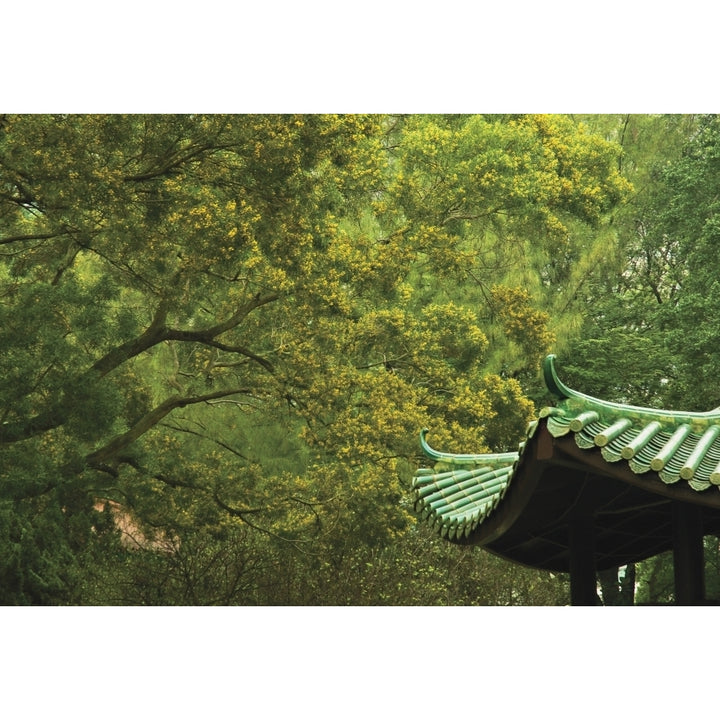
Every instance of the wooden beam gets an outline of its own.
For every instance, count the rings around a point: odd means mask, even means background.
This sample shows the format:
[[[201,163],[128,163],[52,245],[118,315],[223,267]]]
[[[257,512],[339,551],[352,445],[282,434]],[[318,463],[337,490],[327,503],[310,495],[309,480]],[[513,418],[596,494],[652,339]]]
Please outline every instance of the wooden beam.
[[[660,479],[657,473],[650,471],[638,475],[631,470],[627,461],[609,462],[603,458],[601,448],[584,449],[579,447],[572,433],[568,435],[553,439],[555,451],[551,463],[558,465],[565,464],[585,473],[590,472],[600,477],[612,477],[645,490],[652,495],[660,495],[671,499],[707,507],[720,508],[720,493],[700,492],[692,489],[686,481],[667,484]],[[540,436],[548,432],[546,426],[541,425],[535,435]]]
[[[703,536],[702,507],[677,501],[673,503],[673,549],[675,592],[676,605],[694,605],[703,604],[705,599]]]

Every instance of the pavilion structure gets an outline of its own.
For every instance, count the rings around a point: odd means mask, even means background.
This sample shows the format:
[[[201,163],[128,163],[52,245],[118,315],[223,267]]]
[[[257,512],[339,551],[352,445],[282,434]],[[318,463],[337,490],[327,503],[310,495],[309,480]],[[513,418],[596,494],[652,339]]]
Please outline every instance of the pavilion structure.
[[[705,603],[703,537],[720,533],[720,408],[706,413],[678,412],[613,403],[570,389],[558,379],[553,355],[547,356],[543,368],[545,382],[557,404],[544,408],[530,426],[517,452],[461,455],[439,452],[429,446],[424,429],[420,440],[425,453],[433,462],[433,468],[419,469],[413,479],[416,511],[451,543],[479,545],[506,559],[535,568],[570,573],[572,605],[597,604],[596,572],[643,560],[668,550],[673,550],[676,604],[692,605]]]

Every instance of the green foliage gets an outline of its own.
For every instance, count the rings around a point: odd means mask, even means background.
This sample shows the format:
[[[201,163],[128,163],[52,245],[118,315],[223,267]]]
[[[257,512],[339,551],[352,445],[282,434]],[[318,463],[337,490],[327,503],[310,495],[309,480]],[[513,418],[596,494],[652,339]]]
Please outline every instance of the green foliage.
[[[673,119],[658,117],[643,120],[642,130],[654,140],[650,145],[652,153],[641,161],[636,150],[634,172],[644,179],[643,190],[619,220],[624,232],[623,257],[615,273],[586,288],[587,305],[592,308],[577,339],[568,348],[573,368],[589,391],[608,397],[686,410],[706,411],[720,403],[720,397],[708,393],[720,371],[714,349],[720,307],[716,307],[717,284],[713,269],[717,266],[717,231],[715,218],[719,180],[716,158],[718,151],[718,121],[716,117]],[[599,357],[612,358],[617,379],[601,378],[592,368]],[[660,153],[656,138],[664,137],[665,149]]]
[[[638,570],[636,600],[636,604],[673,604],[675,599],[673,560],[672,552],[666,552],[638,564]],[[704,564],[705,596],[710,604],[716,604],[720,602],[720,545],[717,537],[707,535],[704,539]]]
[[[605,214],[628,196],[630,186],[617,170],[618,147],[564,116],[414,116],[37,116],[6,116],[0,129],[0,498],[5,602],[211,603],[272,602],[392,602],[390,571],[404,541],[418,551],[407,496],[409,474],[419,462],[418,429],[429,425],[439,446],[451,452],[514,448],[535,408],[527,396],[535,389],[537,361],[554,342],[554,327],[578,316],[572,291],[599,271],[600,243],[610,236]],[[328,588],[338,579],[347,584],[358,567],[373,567],[360,594],[332,594]],[[418,563],[413,589],[402,602],[449,602],[446,589],[422,595]],[[137,529],[139,550],[125,549],[112,529],[119,521]],[[529,601],[534,575],[526,589],[502,602]],[[487,572],[500,576],[508,570],[488,560]],[[285,567],[289,585],[268,570]]]
[[[171,553],[145,550],[127,551],[122,558],[99,559],[85,576],[82,594],[86,603],[108,605],[379,605],[407,606],[462,605],[565,605],[569,603],[569,586],[567,578],[518,566],[491,555],[478,548],[459,548],[427,533],[415,530],[405,533],[395,542],[383,548],[369,548],[356,544],[343,548],[336,547],[323,557],[288,550],[269,539],[252,534],[247,528],[234,528],[226,533],[193,530]]]

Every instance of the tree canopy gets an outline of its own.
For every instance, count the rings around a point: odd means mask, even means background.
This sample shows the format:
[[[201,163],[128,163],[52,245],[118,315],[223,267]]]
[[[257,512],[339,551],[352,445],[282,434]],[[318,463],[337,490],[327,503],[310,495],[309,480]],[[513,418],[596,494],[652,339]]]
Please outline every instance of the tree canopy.
[[[611,400],[690,411],[709,411],[720,404],[715,382],[719,369],[715,352],[717,240],[714,216],[717,202],[718,117],[714,116],[629,116],[621,122],[626,173],[636,187],[632,198],[618,214],[619,252],[611,273],[596,276],[587,296],[593,308],[568,346],[568,377],[589,392]],[[637,599],[642,602],[670,602],[673,595],[671,560],[665,555],[640,564],[637,577]],[[717,538],[705,538],[707,596],[717,599]]]
[[[421,552],[440,568],[448,555],[415,525],[407,493],[411,470],[419,463],[418,432],[429,426],[435,444],[453,452],[513,449],[542,394],[536,373],[540,358],[553,347],[593,341],[587,307],[603,291],[603,318],[613,318],[612,292],[603,289],[627,254],[633,185],[654,177],[618,137],[624,120],[558,116],[164,115],[7,116],[0,119],[0,556],[4,603],[176,602],[187,603],[448,602],[447,583],[468,583],[457,575],[415,591],[429,574],[410,559]],[[507,602],[552,602],[567,595],[565,586],[527,571]],[[694,154],[686,156],[687,171],[665,171],[691,195],[704,188]],[[687,226],[698,259],[693,281],[705,283],[703,258],[712,248],[707,221],[706,237]],[[668,266],[657,291],[672,296],[675,252],[661,247],[652,257]],[[706,167],[712,167],[712,122],[695,141]],[[685,216],[679,204],[667,206],[667,223]],[[121,537],[119,516],[136,529]],[[456,592],[457,601],[471,602],[468,587]],[[644,236],[632,235],[632,248],[640,252]],[[635,278],[650,274],[637,259]],[[704,192],[710,218],[713,193]],[[133,531],[139,547],[127,549]]]

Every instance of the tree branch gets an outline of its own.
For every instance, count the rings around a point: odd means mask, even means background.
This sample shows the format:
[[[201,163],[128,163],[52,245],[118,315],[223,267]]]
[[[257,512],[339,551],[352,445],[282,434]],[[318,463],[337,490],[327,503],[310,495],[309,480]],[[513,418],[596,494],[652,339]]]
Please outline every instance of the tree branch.
[[[267,360],[247,349],[242,346],[236,345],[228,345],[209,339],[195,338],[196,341],[201,343],[224,351],[242,355],[258,363],[270,373],[274,373],[274,366]],[[173,332],[170,330],[169,335],[166,339],[170,340],[175,339],[187,339],[185,338],[174,337]],[[215,367],[220,366],[215,364]]]
[[[208,435],[186,428],[180,426],[167,423],[161,423],[162,426],[167,427],[176,431],[191,434],[217,444],[243,460],[248,461],[249,459],[241,453],[227,444],[218,439],[212,437]]]
[[[162,163],[155,167],[134,175],[125,176],[123,180],[127,182],[141,182],[164,176],[180,169],[182,165],[196,159],[204,153],[213,153],[219,150],[229,149],[235,146],[231,144],[205,143],[196,143],[185,148],[173,151],[170,151]]]
[[[19,242],[42,240],[46,240],[70,234],[70,230],[62,230],[62,231],[43,233],[39,233],[24,235],[9,236],[0,238],[0,245],[4,245]]]
[[[91,368],[99,377],[103,377],[124,362],[158,344],[164,339],[164,326],[170,304],[166,301],[161,301],[150,325],[141,335],[114,348],[93,364]]]
[[[274,368],[269,362],[240,346],[225,346],[215,341],[216,337],[238,326],[253,310],[278,299],[279,295],[274,293],[265,296],[257,295],[250,301],[244,304],[227,320],[205,329],[196,331],[172,329],[165,327],[169,306],[167,301],[161,302],[151,324],[143,334],[113,349],[90,368],[102,377],[126,361],[159,343],[168,340],[187,342],[197,342],[244,355],[254,360],[270,371]]]
[[[215,341],[215,337],[240,324],[251,311],[277,299],[280,295],[274,294],[263,296],[258,294],[250,301],[241,306],[229,319],[205,330],[187,331],[168,329],[165,325],[170,305],[168,300],[161,301],[150,325],[142,334],[112,349],[92,365],[90,369],[76,379],[79,383],[97,381],[128,360],[138,355],[163,341],[172,340],[187,342],[196,342],[239,354],[252,359],[271,373],[274,369],[270,362],[241,346],[231,346]],[[0,426],[0,443],[11,443],[24,440],[60,426],[66,422],[70,413],[67,407],[67,400],[61,400],[56,402],[49,408],[32,418],[15,423]]]
[[[231,395],[248,393],[249,389],[232,389],[192,397],[183,397],[177,396],[169,398],[145,415],[128,431],[117,436],[104,446],[86,456],[86,462],[93,467],[99,467],[105,464],[111,459],[156,425],[167,415],[175,409],[184,407]]]
[[[259,292],[252,300],[242,306],[227,320],[202,332],[212,338],[224,333],[233,328],[238,326],[252,311],[260,307],[275,301],[279,298],[279,294],[273,293],[263,296]]]

